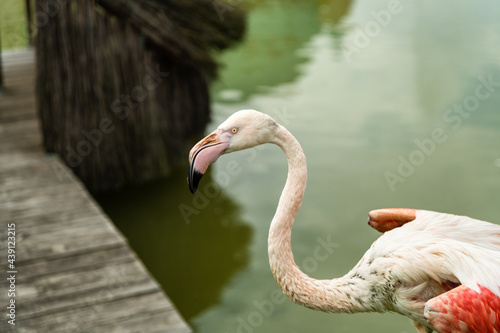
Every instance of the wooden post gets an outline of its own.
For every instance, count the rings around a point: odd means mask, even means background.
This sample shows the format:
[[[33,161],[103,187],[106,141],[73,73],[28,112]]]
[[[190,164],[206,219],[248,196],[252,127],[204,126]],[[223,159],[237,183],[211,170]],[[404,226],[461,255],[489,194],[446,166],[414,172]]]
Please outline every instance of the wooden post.
[[[1,32],[0,35],[0,93],[3,92],[4,88],[3,72],[2,61],[2,55],[1,49],[2,51],[1,44]]]
[[[31,2],[30,0],[26,0],[26,19],[27,23],[28,41],[28,45],[29,47],[33,46],[32,31],[32,17]]]

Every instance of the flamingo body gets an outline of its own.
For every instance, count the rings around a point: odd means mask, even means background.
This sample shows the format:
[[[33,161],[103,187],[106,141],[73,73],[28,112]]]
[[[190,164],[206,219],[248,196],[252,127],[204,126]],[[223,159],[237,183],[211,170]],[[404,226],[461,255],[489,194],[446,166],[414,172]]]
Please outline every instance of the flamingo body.
[[[384,234],[375,241],[354,268],[342,277],[329,280],[316,280],[301,271],[294,261],[291,245],[291,230],[304,195],[307,179],[306,159],[301,146],[291,133],[267,115],[253,110],[243,110],[232,115],[213,132],[194,146],[189,155],[190,164],[188,180],[190,189],[194,194],[203,172],[223,154],[245,149],[266,143],[274,143],[283,149],[288,161],[288,176],[269,230],[268,249],[271,270],[282,291],[294,302],[312,309],[333,313],[378,312],[393,311],[411,318],[420,332],[463,333],[467,332],[500,333],[499,311],[500,295],[500,226],[490,223],[461,216],[414,209],[382,209],[369,212],[369,224]]]
[[[388,231],[375,242],[375,247],[382,247],[396,256],[403,250],[410,262],[402,265],[407,272],[392,271],[393,276],[406,282],[410,282],[408,275],[413,276],[412,286],[423,286],[408,294],[402,289],[398,290],[395,305],[401,308],[399,312],[406,315],[422,326],[436,329],[438,332],[460,333],[473,332],[496,333],[500,332],[500,281],[496,278],[500,273],[500,226],[463,216],[411,209],[381,209],[369,213],[369,224],[378,230]],[[392,248],[387,243],[394,242],[401,245],[399,237],[409,237],[401,250]]]

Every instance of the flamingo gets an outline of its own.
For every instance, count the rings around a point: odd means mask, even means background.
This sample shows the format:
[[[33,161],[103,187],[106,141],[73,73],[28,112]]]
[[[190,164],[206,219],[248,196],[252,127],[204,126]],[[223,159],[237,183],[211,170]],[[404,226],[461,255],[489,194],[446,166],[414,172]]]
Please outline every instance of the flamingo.
[[[352,270],[342,277],[329,280],[313,279],[301,271],[294,261],[291,245],[291,230],[305,191],[307,176],[306,159],[300,144],[290,132],[266,114],[253,110],[242,110],[233,114],[214,131],[195,145],[190,151],[188,183],[192,194],[196,191],[200,180],[210,164],[214,163],[221,155],[268,143],[277,144],[284,152],[288,162],[288,176],[274,216],[271,222],[268,240],[268,252],[271,271],[280,287],[290,300],[311,309],[334,313],[379,312],[392,311],[411,318],[418,332],[462,333],[467,332],[500,333],[500,225],[461,216],[418,209],[393,208],[373,210],[368,214],[370,226],[383,233],[371,246]]]

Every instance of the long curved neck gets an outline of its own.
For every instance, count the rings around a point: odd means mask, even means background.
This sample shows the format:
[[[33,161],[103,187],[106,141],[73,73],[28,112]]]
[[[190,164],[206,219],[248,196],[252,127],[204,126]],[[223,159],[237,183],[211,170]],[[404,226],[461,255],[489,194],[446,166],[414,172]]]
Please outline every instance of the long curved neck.
[[[313,309],[330,312],[348,312],[371,311],[363,305],[363,301],[359,294],[363,294],[365,280],[353,278],[354,272],[341,278],[332,280],[317,280],[310,277],[301,271],[295,263],[291,247],[291,232],[295,217],[301,205],[307,182],[307,169],[305,156],[299,143],[288,130],[278,124],[274,143],[281,147],[285,153],[288,161],[288,174],[285,186],[282,192],[276,212],[272,221],[269,233],[268,245],[269,259],[272,272],[282,291],[294,302]]]

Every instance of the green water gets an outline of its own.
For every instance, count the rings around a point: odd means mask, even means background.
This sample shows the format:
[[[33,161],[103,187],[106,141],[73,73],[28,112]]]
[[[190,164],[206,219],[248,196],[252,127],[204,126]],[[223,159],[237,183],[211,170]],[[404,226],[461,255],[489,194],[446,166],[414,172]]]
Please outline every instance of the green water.
[[[333,278],[348,272],[379,234],[366,225],[368,210],[386,207],[414,207],[466,215],[500,223],[500,3],[492,1],[333,1],[296,1],[260,1],[249,11],[249,29],[246,41],[237,48],[225,53],[221,60],[227,64],[213,90],[213,121],[207,132],[236,110],[252,108],[271,114],[291,131],[301,143],[308,159],[308,189],[293,230],[292,243],[296,261],[302,269],[315,278]],[[287,166],[283,153],[276,147],[268,145],[259,149],[222,156],[203,178],[197,197],[190,195],[186,182],[187,168],[176,170],[169,179],[99,197],[100,202],[184,316],[197,332],[414,332],[408,318],[393,314],[334,315],[315,312],[283,299],[269,269],[267,254],[267,231],[285,181]],[[334,243],[328,250],[322,247],[324,243]]]

